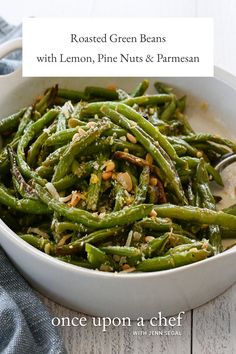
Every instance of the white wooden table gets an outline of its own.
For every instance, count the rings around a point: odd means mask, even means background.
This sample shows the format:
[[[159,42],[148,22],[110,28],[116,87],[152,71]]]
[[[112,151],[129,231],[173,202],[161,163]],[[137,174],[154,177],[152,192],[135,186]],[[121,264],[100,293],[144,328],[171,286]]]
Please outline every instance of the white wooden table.
[[[69,354],[119,354],[150,354],[154,353],[179,354],[231,354],[236,353],[236,284],[222,295],[197,309],[186,313],[180,330],[182,336],[137,336],[133,335],[134,328],[110,328],[105,334],[98,328],[93,327],[88,317],[88,326],[82,329],[75,327],[63,327],[59,328]],[[186,16],[213,17],[215,21],[215,64],[236,75],[236,4],[235,0],[144,0],[121,0],[114,2],[110,0],[50,0],[43,0],[35,2],[31,0],[7,0],[1,8],[1,15],[13,23],[20,23],[23,17],[31,16],[52,17],[65,16],[69,17],[90,16],[128,16],[132,17],[167,16],[165,17]],[[54,316],[61,317],[71,317],[78,316],[78,314],[54,303],[46,298],[42,299]]]
[[[232,354],[236,353],[236,284],[223,294],[210,302],[194,310],[187,312],[184,317],[180,331],[181,335],[141,335],[137,336],[132,333],[138,327],[116,328],[109,327],[104,334],[100,328],[92,326],[90,317],[86,316],[88,320],[88,325],[82,329],[78,327],[58,327],[69,354],[170,354]],[[53,315],[57,317],[68,317],[71,319],[76,316],[81,316],[78,313],[67,309],[43,297],[44,302]],[[153,330],[153,327],[147,326],[146,330]],[[169,327],[162,328],[166,330],[172,329]]]

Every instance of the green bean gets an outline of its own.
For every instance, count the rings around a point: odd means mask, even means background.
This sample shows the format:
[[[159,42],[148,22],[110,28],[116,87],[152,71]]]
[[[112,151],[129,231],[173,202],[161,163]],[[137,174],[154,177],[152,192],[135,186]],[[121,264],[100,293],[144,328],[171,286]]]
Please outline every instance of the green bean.
[[[123,127],[131,132],[143,146],[152,156],[153,158],[158,164],[165,174],[166,178],[172,187],[179,199],[181,204],[186,204],[187,201],[182,188],[181,183],[177,174],[169,164],[160,152],[156,145],[149,141],[144,135],[142,130],[133,123],[123,116],[117,112],[111,109],[106,106],[104,106],[101,110],[104,114],[108,116],[114,123]]]
[[[179,120],[178,121],[183,125],[184,130],[184,134],[190,134],[194,133],[194,131],[190,124],[189,123],[187,116],[183,114],[179,111],[178,110],[175,114],[175,118]]]
[[[229,239],[234,238],[232,239],[236,238],[236,231],[234,230],[232,230],[221,228],[221,235],[222,239],[229,238]]]
[[[8,146],[13,149],[17,147],[19,140],[19,138],[14,138],[8,145],[4,147],[0,153],[0,170],[2,175],[7,173],[8,171],[9,173],[10,164],[8,152],[7,146]]]
[[[62,233],[66,231],[75,231],[81,233],[87,233],[89,230],[89,228],[86,228],[83,224],[79,224],[66,221],[60,222],[57,221],[55,224],[55,229],[56,233]]]
[[[26,182],[20,172],[17,165],[16,161],[16,157],[14,152],[12,148],[8,146],[7,148],[11,164],[11,168],[12,178],[13,184],[16,190],[22,197],[30,199],[38,199],[36,194],[32,187],[28,184]]]
[[[112,146],[111,147],[112,151],[128,149],[127,150],[132,153],[139,157],[144,157],[146,153],[145,149],[141,146],[142,145],[132,143],[127,141],[117,140],[119,139],[114,139],[108,144]]]
[[[170,243],[171,247],[175,247],[179,245],[182,245],[191,243],[195,242],[195,239],[192,239],[186,236],[181,234],[177,234],[172,232],[168,232],[167,234],[169,237],[169,245]]]
[[[63,131],[60,131],[53,134],[46,140],[45,145],[48,146],[58,146],[66,144],[70,142],[76,133],[80,132],[80,128],[86,131],[90,128],[86,125],[84,125],[79,127],[74,128],[70,128]],[[102,133],[103,136],[109,136],[113,135],[116,137],[118,137],[126,135],[126,131],[123,129],[117,128],[116,127],[108,129]]]
[[[34,109],[34,105],[33,107],[32,116],[31,114],[32,119],[34,122],[41,118],[42,116],[42,114]]]
[[[14,141],[17,138],[21,137],[21,136],[24,132],[25,129],[29,123],[31,119],[33,107],[31,106],[27,108],[21,119],[19,124],[18,129],[14,137]]]
[[[100,156],[98,159],[98,165],[96,169],[94,167],[93,173],[91,174],[89,186],[87,194],[87,210],[91,210],[93,211],[97,210],[99,198],[101,192],[102,172],[103,165],[105,161],[105,160],[104,156]]]
[[[135,122],[147,133],[156,141],[159,142],[160,145],[166,152],[174,161],[178,161],[181,164],[183,164],[181,158],[180,160],[174,149],[168,141],[166,137],[159,131],[158,127],[154,127],[149,121],[145,119],[137,112],[131,108],[123,104],[118,104],[116,108],[117,111],[122,114],[129,119]]]
[[[40,250],[44,250],[43,251],[46,249],[48,254],[54,255],[55,249],[55,245],[47,239],[40,237],[40,238],[34,235],[30,234],[26,234],[24,235],[19,235],[21,239],[22,239],[28,243],[32,246]]]
[[[35,166],[36,164],[37,158],[44,143],[46,141],[50,134],[55,128],[56,127],[52,126],[47,129],[44,130],[38,137],[30,147],[27,154],[27,164],[30,166]]]
[[[57,94],[58,88],[57,84],[56,86],[51,88],[47,90],[41,99],[37,102],[36,102],[34,107],[35,111],[39,112],[40,114],[44,114],[49,107],[54,101]]]
[[[57,132],[63,131],[65,130],[67,125],[67,121],[71,115],[73,111],[73,107],[70,102],[66,102],[61,109],[61,111],[58,116],[57,127]]]
[[[53,166],[58,162],[60,157],[64,152],[68,146],[66,145],[61,147],[60,147],[50,154],[47,157],[42,163],[42,166],[48,167]]]
[[[85,95],[90,98],[96,97],[94,98],[100,98],[113,101],[114,100],[118,100],[118,94],[116,90],[112,89],[105,88],[92,86],[89,86],[85,88]]]
[[[85,268],[92,269],[93,269],[93,266],[86,260],[85,259],[73,256],[68,255],[66,256],[62,256],[56,257],[57,259],[65,262],[70,264]]]
[[[106,120],[102,120],[102,121],[91,128],[78,140],[72,141],[68,147],[63,154],[56,168],[54,175],[51,182],[55,182],[62,178],[67,174],[71,167],[73,161],[77,154],[83,150],[84,150],[96,140],[99,138],[102,133],[103,132],[111,127],[111,124]]]
[[[14,210],[24,213],[33,214],[46,214],[50,213],[50,211],[46,205],[40,201],[29,199],[23,198],[25,199],[19,199],[11,195],[3,185],[4,184],[0,184],[0,203],[9,207]]]
[[[81,152],[75,157],[78,158],[81,156],[89,156],[94,159],[98,154],[103,153],[109,152],[112,147],[112,145],[114,142],[114,141],[113,137],[108,137],[106,138],[102,136],[101,135],[100,139],[96,140],[94,144],[89,145],[86,149],[87,150],[81,150]]]
[[[206,169],[210,175],[211,175],[215,182],[221,186],[224,186],[224,184],[221,176],[217,170],[211,165],[208,162],[206,165]]]
[[[189,251],[193,249],[198,249],[198,250],[202,249],[206,249],[212,253],[213,255],[213,250],[210,246],[208,242],[205,240],[203,241],[194,241],[190,243],[181,244],[169,249],[166,253],[166,255],[170,255],[177,254],[183,252]]]
[[[171,94],[173,90],[173,89],[164,83],[160,82],[156,82],[155,81],[154,86],[158,92],[159,93],[164,94],[162,93],[167,94]]]
[[[170,124],[166,122],[165,122],[158,118],[158,114],[157,113],[155,114],[154,112],[154,114],[148,117],[149,122],[155,127],[158,127],[159,131],[163,134],[168,135],[170,128]]]
[[[48,138],[45,142],[45,146],[51,146],[64,145],[70,142],[75,134],[78,133],[78,128],[70,128],[64,130],[55,132],[55,133],[48,137]]]
[[[218,225],[224,227],[228,229],[236,230],[236,216],[231,215],[221,211],[215,211],[205,208],[201,208],[190,206],[180,206],[169,204],[163,204],[161,205],[155,205],[154,209],[159,217],[168,218],[174,218],[174,219],[187,221],[196,222],[200,224]]]
[[[203,142],[208,141],[216,143],[221,145],[221,144],[226,146],[230,148],[234,152],[236,152],[236,143],[235,143],[228,139],[225,139],[217,135],[209,134],[204,133],[206,134],[200,133],[202,134],[194,134],[187,136],[182,136],[181,139],[185,140],[185,141],[193,143],[194,142]]]
[[[210,150],[211,151],[214,152],[222,156],[223,155],[229,153],[229,149],[224,147],[225,146],[219,145],[214,144],[216,143],[207,142],[203,142],[197,143],[193,142],[192,144],[199,150],[201,150],[205,152],[208,156]]]
[[[79,253],[83,250],[86,243],[95,244],[96,244],[107,239],[108,238],[112,237],[116,237],[120,233],[122,232],[122,228],[116,227],[113,228],[105,229],[97,231],[85,236],[70,243],[62,246],[57,246],[57,254],[60,255],[74,254]]]
[[[168,255],[160,257],[156,257],[147,259],[139,263],[136,268],[137,271],[143,271],[141,272],[150,271],[158,271],[170,269],[175,268],[186,265],[206,259],[206,258],[210,255],[208,251],[201,249],[203,250],[192,250],[185,252]]]
[[[174,96],[172,96],[172,98],[171,102],[169,102],[167,106],[164,111],[163,111],[161,115],[161,119],[164,121],[168,121],[173,115],[176,109],[176,100]]]
[[[219,173],[211,164],[207,163],[205,163],[205,167],[207,171],[220,186],[222,186],[224,185],[221,177]],[[199,163],[199,160],[200,159],[187,156],[188,157],[183,157],[183,160],[186,161],[187,165],[191,168],[196,168],[198,163]]]
[[[192,184],[190,183],[189,182],[187,188],[186,192],[188,199],[189,203],[191,206],[195,206],[195,196],[193,192]]]
[[[3,134],[8,133],[15,130],[18,126],[22,117],[26,110],[25,107],[18,112],[7,117],[1,119],[0,122],[0,134]]]
[[[205,167],[205,163],[203,159],[200,159],[197,169],[196,179],[197,183],[197,188],[198,188],[201,199],[202,206],[211,210],[216,210],[215,201],[208,184],[209,182],[208,175],[207,171]],[[215,248],[215,252],[216,254],[220,252],[222,247],[221,242],[221,233],[219,225],[210,225],[209,228],[209,238],[211,245]]]
[[[121,102],[129,106],[133,106],[135,104],[141,105],[162,104],[171,100],[170,96],[165,94],[162,94],[158,95],[143,96],[135,97],[131,97],[124,100]],[[81,116],[90,116],[95,114],[99,114],[102,107],[103,106],[105,105],[111,108],[115,108],[116,104],[117,103],[106,101],[102,102],[100,102],[90,103],[86,104],[81,107]]]
[[[100,243],[100,242],[105,240],[110,237],[116,238],[118,236],[122,233],[123,233],[124,229],[121,227],[116,226],[114,227],[101,230],[95,231],[87,235],[80,239],[80,241],[88,243],[86,242],[88,242],[91,244],[95,244]]]
[[[87,98],[84,92],[74,90],[59,88],[57,94],[57,96],[63,98],[67,100],[78,101],[83,100],[87,100]]]
[[[167,243],[169,240],[169,233],[167,233],[157,238],[156,238],[149,242],[148,243],[146,247],[143,251],[144,255],[149,258],[155,253],[161,253],[161,252],[165,247]]]
[[[136,225],[144,229],[152,230],[160,232],[167,232],[172,230],[178,232],[182,233],[183,231],[181,226],[177,224],[173,223],[171,219],[168,219],[153,217],[151,218],[145,218],[140,221],[136,223]]]
[[[75,185],[79,180],[78,176],[77,176],[73,174],[68,174],[59,180],[53,183],[54,187],[56,188],[58,192],[62,191]]]
[[[216,210],[215,206],[215,202],[214,198],[211,193],[209,186],[208,187],[209,180],[207,171],[205,167],[205,163],[203,158],[202,157],[199,161],[197,168],[196,179],[196,180],[198,184],[198,188],[201,195],[202,200],[202,204],[207,208],[212,210]]]
[[[107,254],[116,255],[127,257],[136,257],[141,256],[141,252],[138,248],[134,247],[120,246],[108,246],[104,247],[100,247],[99,249]]]
[[[223,212],[233,215],[235,215],[236,217],[236,204],[234,204],[230,206],[224,209],[223,208]]]
[[[57,116],[58,112],[57,110],[50,110],[41,118],[30,126],[21,138],[18,145],[17,152],[17,160],[20,170],[24,177],[33,178],[37,181],[42,184],[43,184],[47,183],[36,173],[38,172],[33,171],[26,162],[25,154],[25,150],[29,143],[35,136],[36,134],[42,130],[45,126],[47,124],[51,123],[52,120]]]
[[[133,204],[135,205],[144,203],[146,199],[148,188],[150,177],[150,168],[147,166],[145,166],[142,171],[140,175],[139,186],[138,184],[137,192],[135,196],[135,199]]]
[[[94,162],[96,161],[91,161],[80,163],[76,160],[74,160],[72,164],[72,173],[78,177],[79,178],[89,175],[93,170],[96,163]]]
[[[142,82],[137,85],[131,94],[132,98],[133,97],[143,96],[148,88],[149,86],[149,81],[147,80],[143,80]]]
[[[24,240],[41,251],[69,264],[102,271],[157,271],[187,265],[204,259],[222,251],[221,237],[233,237],[236,231],[236,206],[221,211],[216,211],[216,204],[219,200],[211,194],[209,178],[223,186],[222,178],[213,166],[218,159],[230,150],[236,151],[236,143],[212,134],[195,134],[184,112],[186,104],[186,95],[178,99],[168,85],[159,82],[155,84],[158,95],[145,95],[149,80],[143,80],[130,94],[119,88],[88,87],[83,91],[61,89],[56,86],[49,89],[32,105],[0,122],[1,145],[0,152],[0,217]]]
[[[115,126],[110,129],[109,129],[102,134],[105,136],[112,136],[116,138],[123,137],[121,136],[126,136],[127,132],[125,129],[121,129],[120,127]]]
[[[120,210],[126,205],[127,197],[127,192],[122,185],[118,182],[115,183],[115,189],[114,187],[115,193],[115,203],[113,211],[115,212]]]
[[[199,156],[199,152],[196,148],[191,145],[186,141],[182,139],[178,138],[180,137],[174,137],[172,136],[167,138],[169,142],[175,144],[173,145],[178,145],[182,146],[186,148],[189,155],[192,156],[197,157]],[[201,155],[202,157],[202,154]]]
[[[133,222],[141,219],[146,216],[151,212],[153,205],[147,204],[142,204],[137,206],[133,206],[129,207],[125,210],[114,212],[107,214],[102,218],[94,215],[87,211],[67,206],[60,202],[54,199],[38,184],[36,184],[35,187],[41,200],[46,204],[47,204],[48,208],[56,212],[60,215],[66,217],[68,220],[84,224],[86,226],[99,229],[112,227],[116,225],[118,226]]]
[[[39,174],[38,175],[44,179],[47,179],[52,176],[52,175],[54,171],[54,167],[52,166],[46,166],[40,165],[42,166],[37,167],[35,171]]]
[[[183,145],[175,144],[173,143],[172,145],[178,156],[182,156],[186,154],[187,152],[187,148]]]
[[[201,208],[202,206],[202,202],[201,197],[197,183],[195,182],[193,186],[194,188],[195,198],[194,202],[194,206]]]
[[[87,253],[87,257],[89,262],[93,267],[95,269],[99,269],[102,265],[107,264],[109,265],[109,259],[105,252],[99,249],[94,246],[87,243],[85,247],[85,249]]]
[[[179,111],[182,113],[185,111],[186,103],[186,97],[185,95],[183,96],[179,99],[176,101],[176,105]]]
[[[178,136],[180,133],[183,134],[183,130],[185,130],[183,122],[182,122],[176,118],[177,113],[175,113],[175,114],[170,121],[169,119],[169,122],[168,127],[165,132],[164,130],[165,135],[170,136]]]
[[[135,104],[140,105],[142,106],[155,104],[156,105],[162,104],[171,100],[171,98],[169,95],[161,94],[159,95],[148,95],[136,97],[132,98],[132,97],[127,99],[123,101],[123,103],[129,106],[133,106]]]

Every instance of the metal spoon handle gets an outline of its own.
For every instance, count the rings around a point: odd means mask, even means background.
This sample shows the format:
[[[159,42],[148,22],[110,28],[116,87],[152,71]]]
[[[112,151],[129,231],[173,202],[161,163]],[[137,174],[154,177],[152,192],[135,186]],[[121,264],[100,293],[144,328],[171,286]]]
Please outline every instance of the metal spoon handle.
[[[234,162],[236,162],[236,154],[234,153],[230,153],[225,155],[224,155],[220,161],[216,164],[215,168],[219,173],[228,166]]]

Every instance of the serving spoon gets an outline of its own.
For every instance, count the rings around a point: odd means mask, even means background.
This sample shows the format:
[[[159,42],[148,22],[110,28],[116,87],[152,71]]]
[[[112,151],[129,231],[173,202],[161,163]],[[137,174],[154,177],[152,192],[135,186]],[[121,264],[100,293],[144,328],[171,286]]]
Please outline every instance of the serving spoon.
[[[236,162],[236,153],[230,153],[223,155],[216,165],[215,164],[215,169],[220,173],[227,167],[233,163]]]
[[[236,162],[236,153],[230,153],[223,155],[214,167],[215,167],[215,169],[218,173],[222,173],[223,171],[224,170],[231,165]],[[228,230],[227,233],[226,239],[223,240],[224,250],[231,248],[236,245],[236,243],[235,241],[232,245],[232,239],[236,240],[236,235],[235,231],[229,232]],[[232,205],[232,200],[230,204],[229,201],[227,197],[223,197],[224,201],[224,207],[225,211],[227,208],[228,210],[232,207],[233,207],[234,210],[234,204]],[[231,190],[231,193],[227,193],[230,195],[232,192]],[[236,173],[236,168],[235,170],[235,175]],[[225,188],[224,191],[225,192],[226,192]]]
[[[219,193],[223,201],[223,209],[225,209],[235,204],[236,196],[236,165],[234,171],[232,171],[231,174],[225,178],[229,181],[227,182],[232,182],[233,180],[233,183],[227,183],[226,184],[222,190],[222,187],[216,186],[214,183],[214,191],[217,195]],[[229,167],[234,163],[236,162],[236,153],[232,152],[234,153],[228,153],[222,156],[217,162],[214,167],[217,172],[221,174],[225,169]]]

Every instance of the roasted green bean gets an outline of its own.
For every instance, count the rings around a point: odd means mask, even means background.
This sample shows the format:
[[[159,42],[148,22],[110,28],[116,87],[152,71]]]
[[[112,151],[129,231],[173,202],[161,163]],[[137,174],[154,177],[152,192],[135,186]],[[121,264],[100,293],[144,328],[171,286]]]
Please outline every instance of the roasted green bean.
[[[218,198],[214,196],[210,182],[211,179],[223,187],[223,182],[219,172],[214,167],[214,163],[226,153],[236,151],[236,143],[228,139],[208,133],[194,133],[185,113],[187,104],[186,96],[178,97],[170,86],[159,82],[155,83],[158,94],[148,94],[149,80],[143,80],[134,89],[127,92],[112,85],[107,87],[89,86],[80,91],[54,87],[50,88],[29,106],[0,121],[0,210],[2,220],[17,233],[22,240],[50,256],[78,267],[110,272],[146,272],[167,270],[201,261],[223,251],[221,237],[234,237],[236,230],[236,205],[221,211],[217,211]]]

